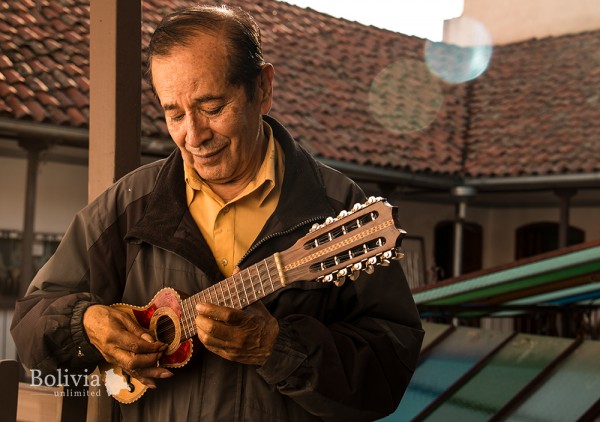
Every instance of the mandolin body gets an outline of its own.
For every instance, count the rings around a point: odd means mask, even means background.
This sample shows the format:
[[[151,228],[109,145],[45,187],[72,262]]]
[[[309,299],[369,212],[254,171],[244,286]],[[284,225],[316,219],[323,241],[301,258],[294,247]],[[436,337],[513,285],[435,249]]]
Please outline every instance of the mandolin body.
[[[160,367],[174,368],[181,367],[188,363],[192,355],[193,347],[193,341],[182,337],[181,319],[185,318],[181,304],[181,298],[178,292],[171,288],[164,288],[157,293],[147,306],[142,307],[119,303],[110,306],[126,313],[130,316],[155,339],[163,342],[169,346],[159,361]],[[111,394],[114,398],[123,403],[130,403],[136,400],[144,394],[147,387],[135,378],[129,376],[118,366],[104,362],[99,367],[103,381],[106,383],[106,375],[110,370],[110,376],[119,376],[127,389],[123,388],[117,393]]]

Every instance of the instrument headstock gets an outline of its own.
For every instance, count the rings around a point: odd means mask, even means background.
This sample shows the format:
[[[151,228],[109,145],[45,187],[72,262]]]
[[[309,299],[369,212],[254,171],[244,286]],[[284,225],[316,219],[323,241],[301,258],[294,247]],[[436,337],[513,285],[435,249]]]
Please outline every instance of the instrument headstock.
[[[371,197],[363,204],[356,204],[351,210],[343,211],[336,217],[328,217],[323,224],[314,224],[309,233],[297,241],[293,247],[280,253],[281,264],[286,277],[286,283],[304,280],[313,280],[325,282],[333,282],[337,285],[341,285],[348,278],[355,280],[362,270],[372,274],[376,265],[388,265],[392,259],[399,259],[404,255],[397,250],[406,232],[400,228],[397,219],[397,209],[381,197]]]

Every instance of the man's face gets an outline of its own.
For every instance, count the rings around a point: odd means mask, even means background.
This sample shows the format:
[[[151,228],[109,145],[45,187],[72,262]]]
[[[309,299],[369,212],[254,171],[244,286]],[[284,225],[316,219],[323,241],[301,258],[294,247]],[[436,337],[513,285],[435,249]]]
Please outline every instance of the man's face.
[[[265,140],[261,116],[269,111],[271,105],[273,68],[267,64],[259,77],[254,99],[249,102],[244,86],[232,86],[227,81],[229,65],[225,43],[213,35],[200,32],[189,46],[174,48],[169,55],[153,58],[151,67],[154,87],[164,110],[169,133],[179,148],[186,163],[194,168],[202,178],[210,184],[226,184],[252,179],[260,163]]]

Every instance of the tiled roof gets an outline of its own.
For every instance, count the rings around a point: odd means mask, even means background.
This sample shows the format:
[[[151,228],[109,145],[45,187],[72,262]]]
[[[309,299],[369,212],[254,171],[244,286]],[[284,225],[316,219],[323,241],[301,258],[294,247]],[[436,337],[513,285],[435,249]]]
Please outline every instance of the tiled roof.
[[[470,103],[470,127],[468,139],[468,156],[465,172],[475,177],[588,173],[600,171],[600,30],[572,35],[537,40],[497,47],[490,68],[473,85],[473,91]]]
[[[346,162],[420,173],[481,176],[587,172],[600,169],[598,157],[598,104],[600,94],[599,45],[593,33],[538,41],[496,48],[490,70],[467,90],[465,85],[444,84],[427,71],[423,58],[424,40],[340,19],[272,0],[249,2],[231,0],[226,3],[241,5],[255,17],[262,29],[265,56],[276,68],[275,99],[271,114],[281,120],[303,145],[319,157]],[[14,0],[0,4],[0,117],[86,128],[89,116],[89,67],[88,60],[89,24],[89,0]],[[142,135],[151,138],[168,139],[161,111],[144,81],[142,108]],[[143,45],[161,17],[173,9],[191,4],[182,0],[144,0],[143,5]]]

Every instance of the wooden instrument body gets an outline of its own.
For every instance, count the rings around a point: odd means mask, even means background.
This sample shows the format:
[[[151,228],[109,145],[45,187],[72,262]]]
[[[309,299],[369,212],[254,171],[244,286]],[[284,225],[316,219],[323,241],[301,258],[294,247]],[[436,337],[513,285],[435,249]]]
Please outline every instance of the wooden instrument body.
[[[175,368],[183,366],[190,360],[193,350],[193,340],[188,338],[182,338],[182,331],[180,321],[185,318],[181,304],[181,296],[177,291],[171,288],[162,288],[147,305],[142,307],[120,303],[110,305],[129,315],[156,340],[162,341],[169,346],[159,361],[160,367]],[[111,395],[121,403],[132,403],[141,397],[148,388],[137,379],[128,375],[118,366],[104,362],[99,365],[103,381],[106,385],[106,374],[112,370],[111,376],[120,376],[123,388]]]

